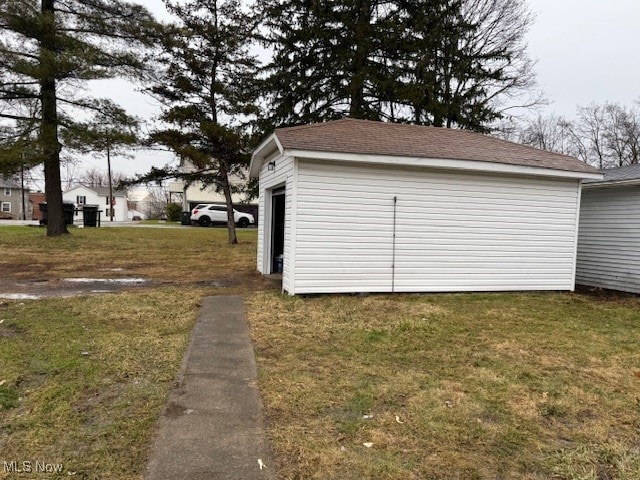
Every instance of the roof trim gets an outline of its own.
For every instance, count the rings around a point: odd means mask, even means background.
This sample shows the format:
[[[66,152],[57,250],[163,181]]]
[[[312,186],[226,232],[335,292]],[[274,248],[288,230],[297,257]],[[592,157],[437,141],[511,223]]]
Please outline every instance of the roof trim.
[[[265,161],[279,152],[280,156],[284,153],[284,149],[275,132],[267,137],[253,152],[249,169],[249,178],[257,178],[262,167]]]
[[[286,150],[286,154],[299,158],[323,160],[333,160],[360,163],[380,164],[428,168],[439,168],[494,173],[519,174],[581,179],[602,179],[602,173],[587,173],[552,169],[550,168],[508,164],[476,160],[443,159],[439,158],[357,154],[296,150]]]
[[[543,167],[538,167],[474,160],[464,160],[418,157],[362,154],[315,151],[313,150],[284,149],[278,140],[276,134],[271,134],[255,151],[252,157],[250,168],[250,178],[257,178],[264,163],[274,155],[278,153],[283,156],[292,156],[298,158],[332,161],[341,161],[357,163],[379,164],[427,168],[437,168],[492,173],[544,176],[560,178],[588,179],[601,180],[604,176],[600,173],[590,173],[560,170]]]

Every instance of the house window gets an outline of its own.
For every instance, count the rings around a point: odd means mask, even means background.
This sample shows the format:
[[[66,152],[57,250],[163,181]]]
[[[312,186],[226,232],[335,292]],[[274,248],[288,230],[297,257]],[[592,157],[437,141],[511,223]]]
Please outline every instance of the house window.
[[[86,204],[86,196],[77,196],[76,199],[76,204],[78,205],[82,205]]]
[[[11,196],[11,189],[5,187],[4,190],[4,196]]]
[[[109,206],[109,197],[107,196],[106,198],[105,205],[108,206]]]
[[[6,213],[10,213],[11,211],[11,203],[9,202],[2,202],[1,207],[1,211]]]

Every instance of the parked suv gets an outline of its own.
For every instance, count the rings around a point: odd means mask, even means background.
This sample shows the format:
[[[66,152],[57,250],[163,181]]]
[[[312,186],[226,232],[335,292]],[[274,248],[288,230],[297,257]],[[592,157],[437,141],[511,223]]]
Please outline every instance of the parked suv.
[[[214,223],[227,223],[227,217],[226,206],[222,205],[204,204],[200,204],[193,209],[190,219],[192,222],[198,222],[201,226],[206,227]],[[237,226],[244,228],[251,224],[256,223],[253,215],[246,213],[240,212],[234,209],[234,220]]]

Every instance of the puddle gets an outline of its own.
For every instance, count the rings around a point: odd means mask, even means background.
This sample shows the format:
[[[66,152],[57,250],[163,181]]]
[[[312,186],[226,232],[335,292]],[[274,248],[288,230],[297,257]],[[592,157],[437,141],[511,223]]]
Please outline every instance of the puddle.
[[[135,284],[146,283],[148,280],[141,278],[116,278],[112,279],[96,278],[66,278],[62,281],[73,283],[84,283],[107,284],[124,284],[122,285]]]
[[[37,300],[54,297],[61,298],[92,294],[102,294],[119,292],[129,288],[147,286],[153,284],[148,279],[137,277],[107,278],[93,278],[73,277],[75,278],[56,279],[45,281],[39,279],[28,282],[23,281],[14,283],[4,281],[0,285],[0,299],[11,300]]]
[[[40,295],[27,294],[21,293],[0,293],[0,299],[13,300],[36,300],[44,298]]]

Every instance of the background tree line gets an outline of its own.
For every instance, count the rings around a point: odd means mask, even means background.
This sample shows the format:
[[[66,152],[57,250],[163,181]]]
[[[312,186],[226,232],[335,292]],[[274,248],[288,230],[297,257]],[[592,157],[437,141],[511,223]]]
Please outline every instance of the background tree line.
[[[623,166],[638,163],[640,159],[640,100],[628,107],[617,103],[592,104],[578,107],[576,119],[570,120],[555,114],[539,115],[533,118],[522,120],[513,119],[503,123],[495,129],[495,134],[503,138],[543,149],[574,156],[600,169]]]
[[[134,181],[154,182],[173,177],[189,182],[199,180],[223,193],[227,201],[229,241],[235,242],[229,175],[242,175],[255,143],[274,128],[344,117],[402,122],[492,132],[497,124],[502,135],[547,149],[560,150],[601,165],[637,160],[637,142],[629,141],[637,109],[607,105],[584,108],[584,119],[579,125],[549,116],[507,127],[510,111],[516,107],[532,108],[544,102],[536,87],[533,66],[526,49],[525,34],[533,19],[524,0],[265,0],[258,2],[235,0],[165,0],[173,20],[162,25],[141,5],[123,0],[3,0],[0,7],[0,170],[9,173],[22,165],[43,164],[49,211],[48,236],[68,233],[63,221],[60,166],[70,152],[99,152],[107,158],[127,151],[135,144],[162,146],[196,169],[188,173],[171,166],[155,169]],[[160,114],[141,139],[138,121],[116,104],[87,94],[88,81],[121,76],[136,81],[163,106]]]

